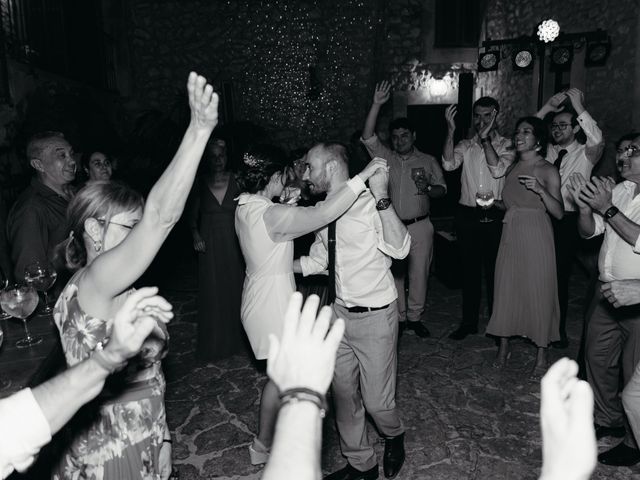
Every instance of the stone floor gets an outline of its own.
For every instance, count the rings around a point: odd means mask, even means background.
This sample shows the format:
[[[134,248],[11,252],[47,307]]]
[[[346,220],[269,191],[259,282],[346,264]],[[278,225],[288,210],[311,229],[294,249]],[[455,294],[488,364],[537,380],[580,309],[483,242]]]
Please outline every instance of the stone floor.
[[[433,335],[430,339],[421,339],[410,333],[401,338],[399,349],[399,370],[397,402],[407,429],[406,441],[407,459],[397,479],[536,479],[541,462],[539,423],[539,382],[528,377],[535,358],[535,347],[524,341],[514,341],[511,363],[505,371],[496,371],[491,365],[496,352],[494,341],[482,335],[471,336],[459,343],[447,339],[459,319],[461,296],[459,290],[450,290],[434,278],[430,285],[427,323]],[[240,355],[212,364],[199,364],[194,357],[195,333],[195,292],[164,291],[179,315],[170,327],[172,335],[171,353],[164,364],[168,383],[166,401],[168,418],[174,437],[174,463],[180,479],[259,479],[261,468],[250,466],[247,447],[256,431],[259,395],[266,376],[257,372],[249,356]],[[582,297],[586,286],[585,277],[578,274],[575,278],[570,313],[569,334],[572,346],[566,351],[550,351],[551,362],[564,354],[575,357],[581,328]],[[329,414],[325,422],[322,462],[323,471],[329,472],[343,465],[333,420]],[[640,468],[614,468],[598,466],[593,479],[640,479]],[[379,441],[375,429],[370,427],[370,439]],[[377,448],[380,460],[383,448],[379,442]],[[612,444],[601,443],[601,451]]]

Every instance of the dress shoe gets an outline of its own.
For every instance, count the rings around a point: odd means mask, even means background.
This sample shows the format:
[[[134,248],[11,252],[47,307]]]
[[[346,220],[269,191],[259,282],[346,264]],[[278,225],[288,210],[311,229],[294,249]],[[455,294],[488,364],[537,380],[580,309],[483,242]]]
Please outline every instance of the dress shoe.
[[[603,464],[613,466],[630,466],[640,462],[640,450],[628,446],[623,443],[621,443],[613,448],[598,455],[598,461]]]
[[[426,326],[422,322],[418,321],[406,321],[406,328],[412,330],[418,336],[422,338],[426,338],[431,336],[430,332]]]
[[[620,438],[625,437],[626,431],[624,426],[619,426],[615,427],[605,426],[594,424],[595,433],[598,440],[605,437],[613,437]]]
[[[465,338],[469,335],[478,333],[477,327],[471,327],[462,325],[447,337],[453,340],[461,340]]]
[[[405,460],[404,439],[405,434],[404,433],[395,437],[385,439],[385,447],[383,461],[383,467],[385,478],[394,478],[400,470]]]
[[[323,480],[374,480],[378,478],[378,464],[366,471],[360,471],[353,467],[349,463],[345,467],[323,478]]]

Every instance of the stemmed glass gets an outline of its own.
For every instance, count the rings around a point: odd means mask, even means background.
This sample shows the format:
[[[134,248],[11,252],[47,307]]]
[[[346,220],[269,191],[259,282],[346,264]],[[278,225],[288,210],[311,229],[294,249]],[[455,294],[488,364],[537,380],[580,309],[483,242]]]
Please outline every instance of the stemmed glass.
[[[38,305],[39,299],[37,291],[30,285],[15,284],[3,290],[0,294],[0,306],[4,311],[13,316],[22,319],[24,326],[26,336],[16,342],[16,347],[22,348],[37,344],[42,341],[42,337],[32,336],[27,328],[27,318],[31,315]]]
[[[37,290],[43,292],[44,296],[44,306],[41,313],[47,314],[51,314],[53,310],[50,306],[47,291],[52,287],[55,282],[57,277],[57,273],[54,267],[48,263],[42,263],[37,261],[30,264],[25,267],[25,279],[27,283],[31,285]]]
[[[476,201],[477,205],[483,209],[483,216],[478,220],[482,223],[488,223],[494,221],[486,215],[489,208],[493,205],[495,199],[494,196],[493,191],[489,190],[487,191],[478,191],[476,194]]]
[[[0,391],[7,389],[11,384],[11,382],[0,378]],[[0,325],[0,347],[2,346],[4,334],[2,327],[2,325]]]
[[[420,181],[424,181],[426,178],[426,173],[424,168],[423,167],[420,167],[416,168],[412,168],[411,171],[411,177],[415,184],[418,191],[415,195],[424,195],[425,193],[418,185],[419,180]]]
[[[11,315],[3,311],[0,311],[0,320],[5,320],[11,318],[12,318]],[[2,282],[0,282],[1,287],[0,291],[6,289],[9,283],[8,279],[6,279]],[[0,340],[0,344],[1,346],[1,342]]]

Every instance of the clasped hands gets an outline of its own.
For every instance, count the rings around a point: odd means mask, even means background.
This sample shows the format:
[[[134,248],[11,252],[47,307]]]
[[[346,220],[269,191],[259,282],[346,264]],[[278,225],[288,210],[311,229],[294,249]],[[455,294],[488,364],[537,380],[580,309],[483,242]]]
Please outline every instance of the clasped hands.
[[[582,174],[575,172],[569,178],[569,189],[579,209],[584,212],[595,212],[602,215],[613,205],[612,200],[612,191],[615,186],[615,181],[610,177],[592,177],[590,181],[587,181]]]

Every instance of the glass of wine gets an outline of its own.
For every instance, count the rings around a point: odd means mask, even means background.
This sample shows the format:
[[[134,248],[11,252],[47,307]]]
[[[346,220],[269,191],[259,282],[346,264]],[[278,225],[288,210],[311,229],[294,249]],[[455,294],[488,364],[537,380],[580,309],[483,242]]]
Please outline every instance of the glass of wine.
[[[15,284],[4,289],[0,294],[0,308],[14,317],[22,319],[24,326],[26,336],[16,342],[16,347],[22,348],[37,344],[42,341],[42,337],[33,336],[29,331],[27,325],[27,319],[37,307],[39,301],[39,297],[35,288],[31,285]]]
[[[5,320],[11,318],[12,318],[11,315],[3,311],[0,311],[0,320]],[[9,282],[8,279],[3,280],[5,281],[0,282],[0,287],[1,285],[0,291],[5,289],[6,288],[7,288]],[[1,346],[1,341],[0,344]]]
[[[476,201],[477,205],[481,207],[483,211],[483,216],[478,220],[482,223],[488,223],[494,221],[487,216],[487,211],[493,204],[495,200],[494,196],[493,191],[489,190],[487,191],[478,191],[476,194]]]
[[[25,279],[27,283],[31,285],[37,290],[43,292],[44,296],[44,306],[41,313],[47,314],[51,314],[53,310],[50,306],[47,292],[55,282],[57,277],[57,273],[54,267],[50,264],[36,261],[30,264],[25,267]]]
[[[416,168],[411,168],[411,177],[415,184],[418,191],[415,195],[424,195],[425,193],[422,188],[418,186],[418,182],[425,181],[426,177],[426,173],[424,167],[420,167]]]

